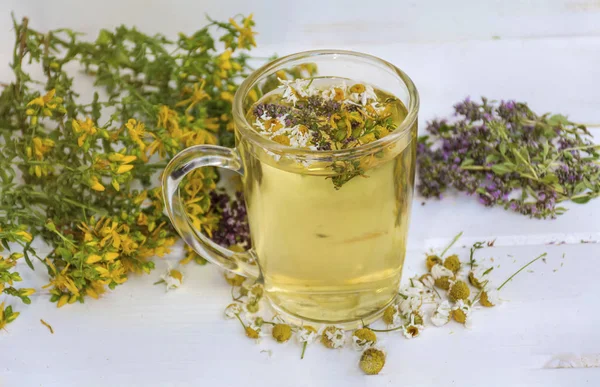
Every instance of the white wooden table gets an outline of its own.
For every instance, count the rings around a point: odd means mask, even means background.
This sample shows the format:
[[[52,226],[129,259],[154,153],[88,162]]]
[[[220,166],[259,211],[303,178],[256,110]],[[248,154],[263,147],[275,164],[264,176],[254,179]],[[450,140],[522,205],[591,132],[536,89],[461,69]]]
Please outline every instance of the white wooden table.
[[[398,333],[384,335],[388,361],[381,375],[366,378],[357,367],[359,354],[349,349],[329,350],[318,344],[309,347],[304,361],[299,359],[300,347],[295,341],[280,345],[267,338],[258,344],[244,338],[237,322],[223,319],[223,309],[230,300],[229,289],[215,266],[187,266],[184,287],[166,294],[163,286],[152,286],[166,266],[166,260],[157,260],[157,270],[148,276],[136,277],[99,300],[57,309],[43,292],[33,297],[30,307],[15,303],[22,315],[0,335],[0,387],[58,386],[360,386],[364,385],[425,386],[600,386],[600,303],[600,199],[583,206],[571,205],[568,213],[553,221],[532,220],[497,209],[488,210],[461,195],[421,206],[419,198],[415,199],[404,279],[422,270],[424,251],[444,245],[461,230],[465,234],[454,250],[464,258],[472,241],[497,239],[494,247],[479,251],[478,258],[494,258],[493,278],[500,281],[541,252],[548,252],[546,263],[540,261],[517,277],[502,294],[507,301],[497,308],[475,311],[473,330],[451,323],[442,328],[430,327],[417,339],[407,340]],[[1,79],[6,80],[12,40],[7,10],[14,9],[18,17],[29,14],[32,26],[41,30],[63,26],[94,33],[101,27],[127,23],[151,32],[192,31],[202,25],[204,11],[216,18],[254,11],[259,33],[256,55],[285,54],[306,49],[332,47],[363,51],[382,57],[398,65],[413,78],[422,96],[421,122],[450,113],[452,104],[468,95],[527,101],[534,110],[568,114],[575,121],[600,125],[600,3],[596,0],[577,0],[480,2],[475,0],[403,2],[394,1],[294,2],[257,2],[222,0],[217,2],[113,0],[93,3],[70,0],[56,0],[47,2],[5,1],[0,18]],[[34,272],[22,267],[26,283],[39,288],[48,281],[41,269]],[[553,369],[560,359],[577,368]],[[45,319],[56,330],[53,336],[38,320]],[[175,252],[166,259],[175,262],[181,257]],[[594,129],[596,138],[600,138],[600,129]]]

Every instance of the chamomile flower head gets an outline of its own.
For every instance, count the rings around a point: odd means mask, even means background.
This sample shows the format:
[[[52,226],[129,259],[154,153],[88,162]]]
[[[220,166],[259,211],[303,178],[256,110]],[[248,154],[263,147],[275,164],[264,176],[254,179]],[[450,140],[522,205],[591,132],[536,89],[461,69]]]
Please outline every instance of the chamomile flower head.
[[[244,305],[244,309],[249,313],[256,313],[259,311],[260,307],[260,302],[257,298],[253,297],[248,297],[247,301]]]
[[[459,323],[465,325],[465,327],[470,328],[472,324],[471,313],[471,309],[470,305],[462,300],[458,300],[452,309],[452,318]]]
[[[365,327],[355,330],[352,335],[353,347],[357,350],[363,350],[371,347],[375,345],[377,341],[377,337],[375,333],[370,329]]]
[[[255,329],[249,326],[245,327],[245,333],[248,338],[255,339],[259,339],[260,337],[260,330]]]
[[[161,277],[161,282],[165,283],[167,291],[176,289],[183,284],[183,275],[180,270],[174,269],[168,264],[167,270]]]
[[[440,265],[444,262],[436,255],[428,255],[426,258],[426,266],[428,271],[431,271],[434,266],[440,264]]]
[[[422,304],[422,298],[419,296],[409,296],[405,298],[400,297],[398,305],[399,310],[402,315],[406,315],[419,308]]]
[[[386,356],[382,349],[374,348],[367,348],[362,354],[359,363],[360,368],[365,374],[370,375],[376,375],[381,371],[385,364]]]
[[[333,326],[327,326],[323,331],[321,335],[321,343],[328,348],[337,349],[335,348],[340,348],[344,345],[345,341],[345,333],[341,328]]]
[[[436,278],[434,283],[436,287],[437,287],[444,290],[449,290],[451,285],[452,281],[451,277],[447,276]]]
[[[387,325],[397,326],[401,324],[402,320],[400,314],[399,309],[397,305],[394,304],[389,306],[385,309],[382,319]]]
[[[470,290],[468,285],[462,280],[459,280],[452,283],[450,287],[448,296],[449,296],[450,301],[455,302],[459,300],[467,300],[470,295]]]
[[[306,325],[307,326],[302,326],[298,328],[297,334],[297,338],[300,343],[311,343],[318,337],[318,333],[316,329],[314,327]]]
[[[290,325],[281,323],[274,325],[272,331],[272,336],[277,342],[282,343],[288,341],[291,337],[292,331]]]
[[[240,286],[245,282],[246,278],[240,275],[227,271],[224,274],[225,279],[229,285],[233,286]]]
[[[226,318],[231,319],[233,319],[242,312],[242,308],[240,304],[238,303],[233,303],[228,305],[225,309],[225,314]]]
[[[315,93],[315,89],[311,85],[311,79],[298,78],[294,80],[288,80],[278,79],[282,84],[278,87],[283,89],[282,97],[285,101],[294,105],[302,98],[307,98]]]
[[[445,300],[439,304],[436,308],[431,318],[432,324],[439,327],[444,325],[448,323],[451,317],[452,307],[449,301]]]
[[[431,275],[432,275],[434,279],[438,279],[442,277],[448,277],[452,278],[455,274],[450,270],[445,267],[441,264],[436,264],[432,266],[431,271]]]
[[[256,283],[249,288],[249,294],[253,295],[255,298],[260,299],[261,299],[264,293],[264,288],[262,284]]]
[[[492,289],[488,290],[483,290],[481,293],[479,301],[482,306],[487,307],[492,307],[498,305],[500,302],[500,298],[499,291],[496,289]]]
[[[471,285],[478,289],[483,289],[487,280],[486,277],[490,270],[480,267],[473,270],[471,270],[468,274],[468,279]]]
[[[461,263],[457,255],[452,255],[447,257],[444,261],[444,262],[443,266],[450,270],[455,274],[459,271],[461,267]]]
[[[405,324],[402,329],[402,332],[405,337],[409,339],[419,336],[420,333],[424,327],[420,324],[415,323],[415,316],[411,314],[410,322],[409,324]],[[421,320],[422,322],[422,318],[421,316]]]
[[[434,287],[435,280],[431,274],[429,273],[422,275],[419,279],[419,280],[426,288],[430,289]]]

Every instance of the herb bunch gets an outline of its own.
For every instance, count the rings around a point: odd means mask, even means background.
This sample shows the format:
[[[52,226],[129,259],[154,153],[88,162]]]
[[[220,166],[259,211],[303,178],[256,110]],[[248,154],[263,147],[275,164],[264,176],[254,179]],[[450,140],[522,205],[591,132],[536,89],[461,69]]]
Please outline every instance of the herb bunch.
[[[425,197],[441,197],[444,192],[451,188],[474,195],[486,206],[499,206],[534,218],[554,218],[567,210],[558,203],[569,201],[582,204],[600,195],[600,145],[595,145],[586,127],[572,122],[562,115],[536,115],[525,103],[510,101],[496,103],[483,98],[481,104],[467,99],[454,106],[457,119],[452,122],[445,120],[436,120],[429,123],[426,129],[430,134],[419,138],[417,162],[420,179],[418,190]]]
[[[20,298],[27,303],[31,289],[15,289],[12,284],[21,278],[13,269],[18,259],[23,258],[33,270],[32,258],[38,259],[47,269],[50,280],[46,287],[59,307],[88,297],[96,298],[107,289],[126,282],[130,273],[146,273],[154,268],[153,257],[165,255],[179,238],[164,214],[158,175],[171,157],[184,148],[198,144],[233,144],[231,105],[238,81],[249,74],[248,56],[238,51],[255,46],[252,15],[224,22],[213,21],[192,35],[180,34],[176,42],[159,35],[148,35],[122,25],[113,31],[102,30],[94,42],[83,41],[75,31],[63,29],[43,33],[30,29],[27,17],[19,24],[14,18],[15,42],[11,66],[15,79],[9,84],[4,84],[0,99],[0,237],[5,251],[20,244],[22,251],[0,259],[0,291]],[[190,174],[180,191],[193,225],[210,236],[220,222],[220,213],[210,200],[218,178],[215,169],[205,168]],[[93,99],[87,101],[76,92],[76,78],[66,70],[75,65],[94,81]],[[1,305],[0,324],[12,321],[18,314]],[[33,239],[43,240],[51,249],[46,256],[31,245]],[[185,262],[202,260],[189,250]],[[215,32],[225,47],[217,50]]]

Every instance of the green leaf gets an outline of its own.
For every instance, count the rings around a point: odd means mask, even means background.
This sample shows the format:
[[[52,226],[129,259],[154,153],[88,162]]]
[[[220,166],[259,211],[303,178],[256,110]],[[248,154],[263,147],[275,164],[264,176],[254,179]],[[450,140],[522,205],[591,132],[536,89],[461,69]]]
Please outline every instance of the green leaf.
[[[474,164],[474,159],[469,158],[465,159],[461,164],[461,167],[469,166]]]
[[[584,204],[590,201],[591,200],[591,196],[584,196],[586,197],[574,198],[576,199],[571,199],[572,202],[579,204]]]
[[[497,155],[495,154],[491,154],[486,157],[485,162],[486,164],[490,163],[494,163],[500,160],[500,157]]]
[[[514,171],[514,167],[511,167],[511,164],[505,163],[501,164],[496,164],[491,166],[492,172],[493,172],[498,175],[503,175]]]
[[[23,250],[24,258],[28,266],[33,270],[35,270],[35,269],[30,259],[28,251],[28,249],[27,247]]]
[[[553,173],[549,173],[541,179],[542,181],[543,182],[549,184],[557,183],[558,181],[558,177]]]
[[[505,155],[507,150],[507,146],[505,142],[501,142],[499,146],[500,153],[503,155]]]
[[[572,123],[564,116],[560,114],[555,114],[548,118],[547,123],[553,126],[564,125],[568,125]]]

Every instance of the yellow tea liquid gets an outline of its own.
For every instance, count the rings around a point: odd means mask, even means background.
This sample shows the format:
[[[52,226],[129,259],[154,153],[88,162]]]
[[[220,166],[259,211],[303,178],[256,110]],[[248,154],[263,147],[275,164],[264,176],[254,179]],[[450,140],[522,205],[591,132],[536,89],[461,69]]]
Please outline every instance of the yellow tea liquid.
[[[250,155],[247,149],[241,149],[245,167],[245,193],[253,245],[264,280],[266,294],[282,311],[297,317],[325,323],[341,323],[376,317],[396,296],[403,266],[410,209],[413,189],[416,129],[394,146],[394,156],[365,160],[365,177],[356,176],[337,190],[329,177],[332,169],[328,166],[298,166],[294,169],[279,167],[275,159],[267,163]],[[398,99],[392,111],[394,121],[399,125],[406,116],[407,110]],[[258,103],[277,100],[279,91],[275,90],[264,97]],[[390,96],[380,90],[375,90],[378,95]],[[328,82],[342,82],[330,78]]]

